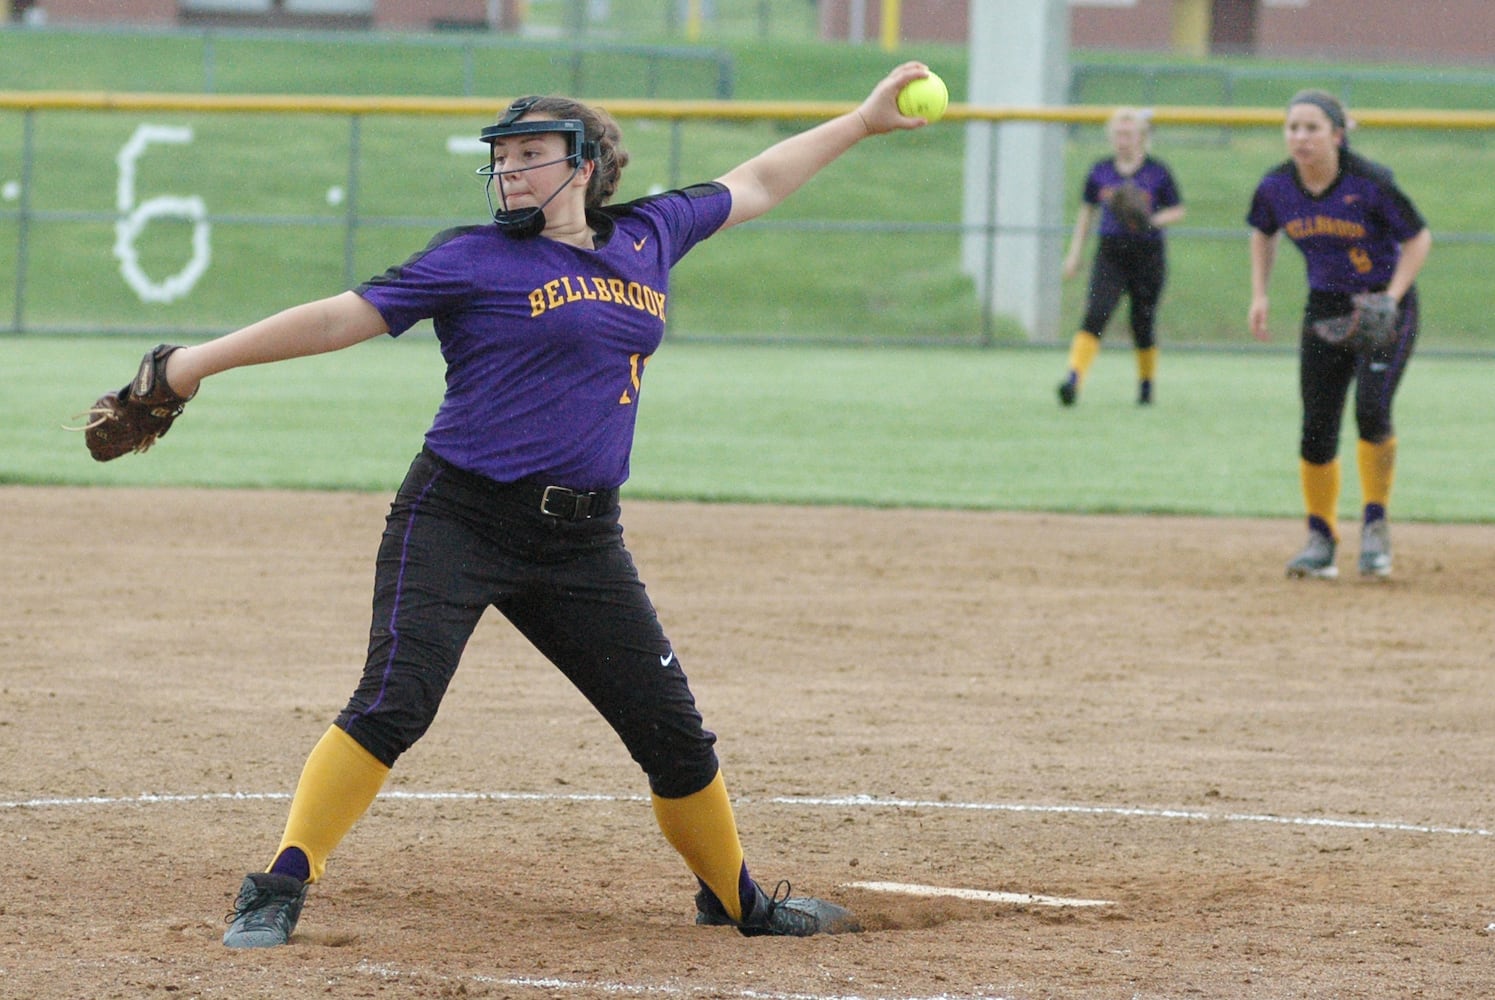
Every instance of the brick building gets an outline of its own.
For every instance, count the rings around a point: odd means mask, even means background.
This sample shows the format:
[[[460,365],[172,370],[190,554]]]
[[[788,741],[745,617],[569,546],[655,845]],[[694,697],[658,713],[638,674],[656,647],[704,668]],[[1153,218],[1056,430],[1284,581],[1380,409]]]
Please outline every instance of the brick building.
[[[1242,53],[1273,57],[1327,56],[1331,58],[1450,63],[1495,63],[1495,0],[1438,0],[1428,3],[1405,0],[1069,0],[1071,44],[1076,48],[1179,52],[1192,55]],[[906,40],[961,42],[967,38],[968,0],[902,0],[901,35]],[[824,38],[849,38],[861,30],[865,39],[876,40],[881,34],[881,4],[875,0],[821,0],[821,33]]]
[[[1246,53],[1280,57],[1327,56],[1337,59],[1378,59],[1444,63],[1495,63],[1495,0],[1437,0],[1431,4],[1404,0],[1069,0],[1071,42],[1076,48],[1205,53]],[[345,28],[399,31],[494,25],[501,31],[515,28],[526,0],[9,0],[12,15],[20,19],[29,11],[44,13],[47,22],[56,25],[120,22],[144,25]],[[963,42],[967,36],[968,0],[902,0],[901,33],[904,40]],[[881,0],[819,0],[821,36],[826,39],[879,39]],[[659,3],[670,0],[630,0]]]

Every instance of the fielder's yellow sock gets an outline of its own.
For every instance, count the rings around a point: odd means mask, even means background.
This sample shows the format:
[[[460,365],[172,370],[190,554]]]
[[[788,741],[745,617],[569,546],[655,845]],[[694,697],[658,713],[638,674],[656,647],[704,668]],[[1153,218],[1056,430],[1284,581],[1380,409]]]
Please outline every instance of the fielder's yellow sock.
[[[686,797],[669,799],[654,795],[651,802],[657,823],[667,840],[682,857],[692,872],[712,890],[731,918],[739,921],[742,916],[739,895],[739,878],[743,870],[744,856],[723,775],[719,770],[711,783],[703,789]]]
[[[1316,464],[1300,459],[1300,473],[1303,497],[1307,514],[1311,522],[1316,518],[1326,526],[1332,539],[1338,539],[1337,510],[1341,481],[1340,463],[1337,458],[1328,463]]]
[[[310,881],[316,882],[325,871],[326,862],[332,851],[373,802],[391,770],[340,728],[332,725],[313,749],[305,764],[292,801],[287,822],[277,856],[288,848],[296,848],[304,853],[310,865]]]
[[[1363,504],[1367,506],[1377,505],[1383,510],[1389,506],[1389,499],[1394,479],[1397,438],[1391,437],[1377,445],[1363,439],[1359,440],[1357,446],[1357,461],[1361,486]]]
[[[1101,339],[1094,334],[1081,330],[1074,334],[1071,344],[1068,363],[1070,371],[1074,372],[1078,382],[1082,382],[1096,358],[1101,348]]]
[[[1158,348],[1154,346],[1149,348],[1137,349],[1136,354],[1137,370],[1139,382],[1152,382],[1155,378],[1158,359]]]

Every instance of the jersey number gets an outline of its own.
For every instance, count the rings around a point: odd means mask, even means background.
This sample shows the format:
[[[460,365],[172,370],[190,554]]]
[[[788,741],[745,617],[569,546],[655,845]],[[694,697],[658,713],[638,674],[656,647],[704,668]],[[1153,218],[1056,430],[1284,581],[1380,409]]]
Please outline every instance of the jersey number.
[[[632,405],[641,387],[641,375],[652,355],[641,355],[636,353],[630,355],[629,364],[630,369],[629,384],[620,396],[619,405]]]

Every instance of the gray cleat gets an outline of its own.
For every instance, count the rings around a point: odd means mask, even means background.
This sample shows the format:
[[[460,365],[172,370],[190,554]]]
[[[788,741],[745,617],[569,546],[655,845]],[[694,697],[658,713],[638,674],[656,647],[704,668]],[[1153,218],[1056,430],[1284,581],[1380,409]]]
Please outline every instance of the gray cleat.
[[[1288,564],[1286,570],[1287,576],[1291,578],[1308,578],[1333,579],[1337,577],[1338,572],[1335,562],[1336,543],[1334,539],[1317,531],[1310,530],[1307,542],[1304,547]]]
[[[297,878],[269,873],[253,873],[246,876],[234,905],[234,912],[229,915],[230,925],[223,937],[223,945],[233,948],[258,948],[273,947],[286,944],[295,928],[306,896],[307,886]]]
[[[1362,576],[1382,578],[1390,577],[1392,569],[1392,554],[1389,525],[1384,518],[1365,524],[1362,528],[1359,561],[1359,571]]]
[[[862,931],[862,927],[850,911],[836,904],[810,897],[790,897],[790,884],[782,880],[771,898],[754,883],[756,898],[750,913],[741,921],[734,921],[726,912],[714,894],[704,887],[698,891],[696,898],[697,912],[695,921],[697,925],[715,925],[736,926],[744,936],[789,936],[804,937],[820,934],[853,933]]]

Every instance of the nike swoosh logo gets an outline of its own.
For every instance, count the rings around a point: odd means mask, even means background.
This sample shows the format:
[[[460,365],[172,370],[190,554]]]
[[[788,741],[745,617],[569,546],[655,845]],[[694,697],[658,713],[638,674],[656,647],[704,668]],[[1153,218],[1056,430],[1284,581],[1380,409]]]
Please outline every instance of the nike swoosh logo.
[[[636,252],[641,252],[648,238],[647,236],[644,237],[633,242],[633,246]]]
[[[675,655],[672,649],[668,654],[660,657],[660,662],[662,667],[668,667],[675,657]]]

